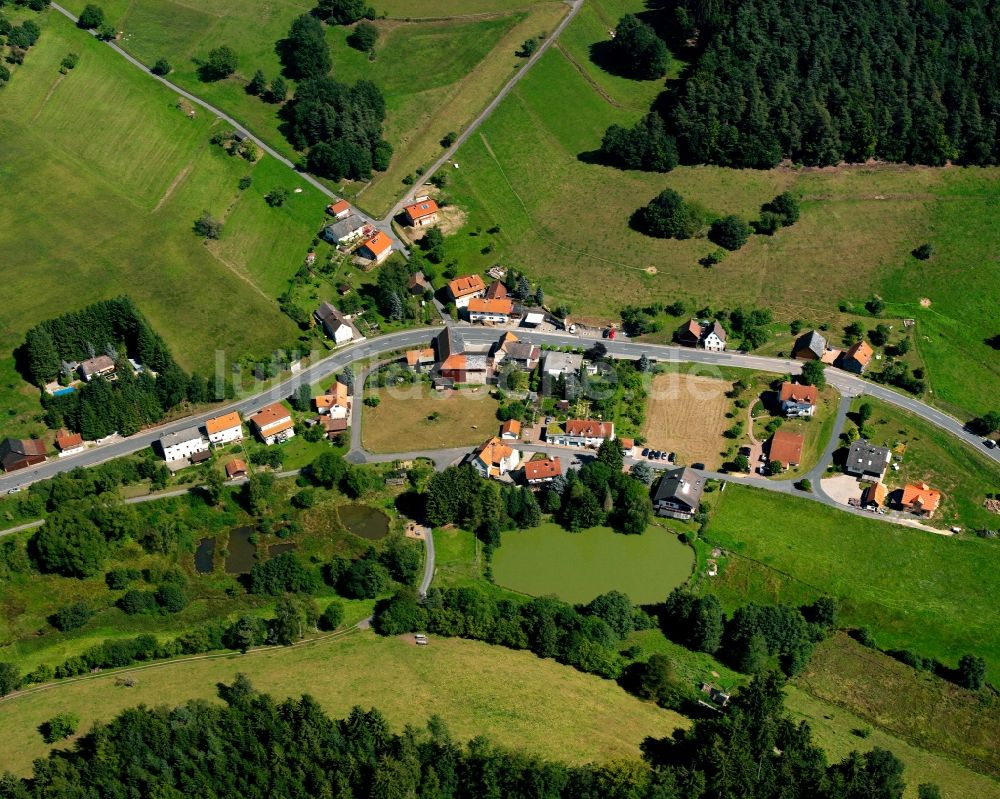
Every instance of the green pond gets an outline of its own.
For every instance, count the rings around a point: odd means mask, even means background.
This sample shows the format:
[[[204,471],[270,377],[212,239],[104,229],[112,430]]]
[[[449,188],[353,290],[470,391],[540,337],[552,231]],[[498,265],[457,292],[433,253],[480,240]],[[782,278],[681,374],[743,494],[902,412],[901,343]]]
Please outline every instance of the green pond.
[[[546,524],[530,530],[503,533],[502,545],[494,552],[492,572],[495,580],[499,585],[530,595],[554,594],[570,603],[587,603],[596,596],[611,590],[623,591],[636,603],[644,604],[663,601],[673,588],[683,584],[691,574],[695,557],[692,549],[679,541],[677,537],[658,528],[650,528],[642,535],[623,535],[605,527],[593,528],[577,533],[571,533],[554,524]]]
[[[386,536],[389,531],[389,518],[383,511],[361,504],[354,503],[338,506],[337,511],[340,521],[347,530],[356,535],[369,540],[377,540]]]

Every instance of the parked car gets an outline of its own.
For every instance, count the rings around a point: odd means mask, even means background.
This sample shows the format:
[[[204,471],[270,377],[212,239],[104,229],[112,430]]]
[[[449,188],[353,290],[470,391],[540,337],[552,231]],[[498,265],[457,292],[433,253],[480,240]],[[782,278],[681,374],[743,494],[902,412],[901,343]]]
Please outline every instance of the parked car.
[[[668,462],[674,463],[676,460],[676,454],[672,452],[670,452],[667,457]]]
[[[983,443],[987,448],[992,449],[997,446],[997,442],[993,439],[988,438],[983,440]]]
[[[548,416],[545,418],[545,422],[548,426],[548,424],[552,424],[554,420],[552,416]]]
[[[568,329],[569,334],[574,334],[577,332],[577,328],[576,324],[571,324]]]
[[[694,469],[703,470],[705,469],[705,464],[703,463],[700,462],[692,464],[692,468]]]
[[[642,457],[646,457],[648,456],[650,452],[649,448],[643,448],[641,455]]]

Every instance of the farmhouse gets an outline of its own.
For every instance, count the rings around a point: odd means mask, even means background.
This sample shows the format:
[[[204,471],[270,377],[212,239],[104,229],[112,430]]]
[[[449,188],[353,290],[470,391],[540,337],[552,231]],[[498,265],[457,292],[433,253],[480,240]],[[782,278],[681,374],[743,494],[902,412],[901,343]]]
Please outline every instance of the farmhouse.
[[[412,371],[421,371],[434,363],[435,359],[433,348],[418,349],[410,350],[405,353],[406,366]]]
[[[838,364],[840,368],[858,374],[864,373],[873,357],[873,351],[870,345],[864,341],[859,341],[843,353]]]
[[[82,435],[78,433],[70,433],[66,429],[62,429],[56,435],[55,445],[59,450],[59,457],[75,454],[85,450],[86,449]]]
[[[581,354],[573,353],[549,352],[544,355],[542,370],[543,375],[553,378],[557,378],[561,376],[570,374],[575,375],[579,373],[583,363],[583,358]]]
[[[533,371],[539,363],[541,352],[539,346],[520,341],[512,332],[504,332],[494,349],[493,353],[494,365],[498,366],[505,361],[514,363],[521,369],[525,371]]]
[[[85,381],[89,381],[98,376],[110,379],[115,375],[116,369],[115,361],[109,355],[100,355],[86,360],[80,363],[77,368],[80,375]]]
[[[437,377],[453,381],[452,385],[456,383],[466,383],[480,385],[486,384],[492,376],[490,360],[486,354],[466,353],[454,336],[453,328],[447,327],[435,338],[435,346],[437,357]]]
[[[422,296],[428,291],[433,291],[431,284],[427,280],[422,271],[418,271],[410,276],[407,286],[407,289],[410,294],[416,296]]]
[[[822,360],[827,350],[827,343],[824,337],[814,329],[801,335],[797,338],[792,350],[792,357],[796,359],[805,360]]]
[[[247,475],[247,465],[242,459],[233,459],[226,463],[225,467],[227,479],[231,480],[248,476]]]
[[[327,213],[338,219],[343,219],[351,215],[351,208],[348,202],[344,200],[339,200],[327,206]]]
[[[168,463],[185,460],[189,460],[199,453],[207,453],[210,449],[210,442],[202,435],[200,427],[191,427],[172,433],[166,434],[160,437],[159,442],[164,458]]]
[[[879,447],[871,444],[863,438],[851,443],[846,462],[845,467],[848,474],[860,477],[870,477],[881,481],[891,460],[891,451],[886,447]]]
[[[0,442],[0,464],[5,472],[9,472],[33,466],[45,462],[46,458],[45,446],[42,441],[35,439],[18,439],[8,438]]]
[[[902,509],[930,519],[939,506],[941,499],[941,493],[937,490],[931,488],[925,483],[921,482],[914,484],[908,484],[903,489],[899,504]]]
[[[485,297],[486,287],[482,279],[477,275],[467,275],[458,277],[448,283],[448,293],[451,300],[455,302],[457,308],[466,308],[472,299]]]
[[[520,459],[520,453],[494,436],[477,448],[472,458],[472,464],[483,477],[498,478],[503,477],[518,466]]]
[[[888,492],[887,487],[880,480],[866,487],[862,493],[861,502],[861,507],[866,509],[877,510],[885,505]]]
[[[781,384],[779,392],[780,407],[783,414],[790,417],[810,417],[814,415],[819,392],[815,386],[807,386],[786,381]]]
[[[210,419],[205,423],[205,430],[211,444],[217,446],[232,442],[238,442],[243,440],[243,431],[241,419],[237,412],[232,412]]]
[[[581,447],[589,446],[594,447],[598,446],[605,440],[614,439],[614,423],[595,420],[567,420],[562,426],[563,432],[546,432],[546,440],[551,443],[564,446]]]
[[[772,436],[770,442],[768,456],[770,462],[778,464],[784,468],[799,466],[804,442],[804,435],[778,430]]]
[[[405,206],[404,213],[407,225],[413,227],[423,227],[434,224],[439,221],[439,209],[437,203],[432,199],[425,197],[412,204]]]
[[[349,243],[362,237],[365,226],[365,221],[355,215],[347,215],[324,229],[323,234],[324,239],[334,245]]]
[[[726,347],[727,335],[721,323],[716,320],[701,322],[692,318],[677,330],[674,337],[677,343],[683,346],[696,347],[700,346],[709,351],[724,351]]]
[[[524,464],[524,476],[526,483],[530,486],[536,486],[551,482],[554,478],[562,473],[560,458],[557,457],[553,458],[546,457],[545,459],[533,460]]]
[[[503,422],[500,429],[502,440],[515,440],[520,438],[522,426],[521,427],[521,422],[515,419],[511,419]]]
[[[347,430],[348,426],[347,420],[343,418],[332,418],[328,415],[323,415],[316,418],[314,421],[322,426],[327,437],[332,438],[341,433]]]
[[[383,262],[392,253],[392,243],[390,238],[383,231],[378,231],[359,248],[358,253],[361,257],[369,259],[377,264]]]
[[[479,322],[499,324],[505,324],[509,322],[513,309],[513,303],[507,299],[490,300],[483,298],[472,298],[469,302],[467,308],[470,321],[474,323]]]
[[[323,327],[326,334],[338,344],[343,344],[361,336],[343,313],[329,303],[323,302],[314,314],[316,319]]]
[[[683,520],[690,520],[698,510],[704,490],[704,478],[686,466],[665,472],[658,485],[653,497],[653,504],[658,515]]]
[[[256,414],[250,417],[248,421],[262,441],[267,445],[283,442],[295,436],[294,425],[289,411],[279,402],[267,406]]]
[[[328,416],[332,419],[346,419],[349,413],[351,405],[349,388],[343,383],[336,381],[327,389],[325,394],[313,398],[314,406],[319,414]]]

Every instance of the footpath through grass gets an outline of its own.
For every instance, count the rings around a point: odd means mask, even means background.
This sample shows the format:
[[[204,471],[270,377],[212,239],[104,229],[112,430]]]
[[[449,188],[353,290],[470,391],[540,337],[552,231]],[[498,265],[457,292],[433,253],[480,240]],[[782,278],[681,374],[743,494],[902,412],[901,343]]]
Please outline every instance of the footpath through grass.
[[[673,588],[684,583],[690,575],[694,557],[690,548],[680,542],[676,536],[657,526],[652,526],[639,536],[619,534],[607,527],[599,527],[573,533],[551,522],[532,529],[504,533],[502,543],[493,555],[493,575],[499,585],[530,595],[554,594],[568,602],[585,603],[610,590],[623,591],[637,604],[662,602]]]
[[[1000,681],[1000,633],[995,622],[993,599],[1000,590],[1000,546],[994,541],[965,537],[950,538],[901,526],[858,517],[806,500],[731,484],[721,496],[705,537],[735,554],[724,560],[720,575],[703,584],[707,590],[719,595],[727,609],[753,601],[801,604],[827,592],[840,600],[842,623],[871,628],[881,648],[909,649],[954,667],[962,653],[973,653],[986,658],[990,681]]]
[[[419,647],[400,639],[378,637],[369,632],[353,632],[344,637],[291,648],[275,648],[243,655],[168,663],[134,673],[135,687],[117,686],[114,672],[0,702],[0,727],[6,733],[0,768],[27,775],[33,759],[49,751],[37,731],[38,725],[62,711],[78,714],[83,732],[96,720],[109,720],[123,709],[139,704],[178,704],[193,698],[217,701],[217,683],[230,683],[238,672],[246,673],[256,688],[280,698],[310,693],[330,715],[343,716],[355,705],[380,708],[396,730],[407,724],[424,724],[431,713],[439,714],[460,741],[482,734],[503,745],[545,757],[579,763],[639,756],[639,745],[646,736],[665,737],[688,720],[624,693],[616,684],[523,651],[513,651],[473,641],[433,637],[428,647]]]

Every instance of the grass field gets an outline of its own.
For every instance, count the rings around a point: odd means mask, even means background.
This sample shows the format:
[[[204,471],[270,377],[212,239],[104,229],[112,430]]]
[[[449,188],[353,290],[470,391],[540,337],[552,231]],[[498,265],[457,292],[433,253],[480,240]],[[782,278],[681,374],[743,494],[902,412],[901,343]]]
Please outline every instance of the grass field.
[[[580,317],[607,321],[625,304],[688,299],[689,307],[758,305],[771,308],[780,320],[803,319],[837,324],[841,299],[860,303],[877,293],[889,301],[887,316],[915,318],[919,353],[925,362],[933,401],[964,416],[990,410],[1000,378],[1000,356],[983,341],[1000,297],[1000,282],[983,276],[996,273],[998,255],[989,244],[999,219],[997,170],[937,169],[886,166],[817,170],[734,171],[712,167],[683,167],[666,175],[624,172],[588,162],[579,156],[596,150],[608,124],[631,124],[648,106],[659,85],[626,81],[604,73],[587,60],[587,45],[604,40],[621,10],[642,10],[643,4],[597,0],[569,24],[560,45],[546,55],[456,156],[461,165],[446,192],[467,211],[469,228],[502,226],[493,251],[483,255],[480,240],[456,236],[451,247],[476,271],[497,261],[518,263],[543,286],[550,303],[567,303]],[[801,221],[771,237],[756,237],[711,270],[697,264],[714,246],[701,237],[683,241],[650,239],[628,228],[629,215],[667,186],[716,213],[756,218],[761,204],[787,189],[802,197]],[[919,262],[908,253],[927,240],[936,250],[930,262]],[[922,296],[933,300],[929,308],[919,306]]]
[[[627,594],[634,602],[643,604],[663,601],[673,588],[685,582],[690,575],[693,562],[693,553],[672,534],[652,525],[642,536],[629,536],[617,533],[606,527],[593,528],[573,534],[551,522],[536,528],[504,533],[502,544],[493,555],[493,575],[499,585],[530,595],[555,594],[567,602],[584,603],[607,591],[618,590]]]
[[[377,390],[371,393],[381,400],[376,408],[364,407],[362,418],[363,447],[374,453],[406,452],[476,445],[499,433],[499,422],[496,417],[498,403],[489,396],[487,387],[454,391],[436,392],[425,383],[416,383],[411,385]]]
[[[750,600],[799,604],[827,592],[840,600],[844,624],[871,627],[881,648],[906,648],[953,666],[964,652],[985,657],[992,682],[1000,679],[1000,635],[993,620],[992,598],[1000,587],[1000,550],[996,542],[968,537],[950,538],[851,515],[805,500],[730,484],[720,499],[705,536],[706,540],[736,554],[725,561],[719,576],[702,585],[720,597],[728,608]]]
[[[202,115],[191,121],[175,104],[176,97],[127,65],[119,56],[74,28],[57,13],[43,15],[43,36],[5,92],[0,112],[0,135],[4,140],[6,189],[0,197],[0,245],[4,252],[5,303],[0,315],[0,344],[3,406],[16,413],[4,421],[4,432],[17,435],[41,431],[35,393],[18,380],[8,356],[32,324],[102,298],[128,293],[167,341],[181,366],[211,375],[217,349],[234,359],[248,353],[263,354],[295,338],[295,327],[277,308],[273,292],[297,269],[315,231],[314,209],[323,210],[319,194],[307,186],[282,209],[270,209],[262,198],[271,185],[300,186],[300,181],[265,158],[254,167],[208,144],[216,123]],[[206,246],[190,229],[204,208],[227,222],[221,240]],[[70,50],[81,54],[78,67],[61,77],[57,64]],[[236,183],[249,173],[254,186],[240,194]]]
[[[773,479],[796,479],[806,474],[816,465],[831,437],[838,434],[834,429],[841,396],[832,386],[826,386],[820,392],[814,416],[800,419],[782,417],[776,399],[772,408],[782,420],[780,430],[803,436],[804,440],[800,465],[794,468],[787,469]],[[761,442],[767,441],[771,434],[767,432],[766,426],[774,417],[767,411],[753,420],[755,436]],[[776,393],[769,388],[769,384],[774,380],[774,375],[758,376],[753,381],[754,402],[762,391],[771,391],[770,399],[776,397]]]
[[[378,707],[397,731],[407,724],[423,726],[431,713],[439,714],[459,741],[483,734],[498,743],[547,757],[583,763],[639,754],[639,745],[646,736],[664,737],[688,722],[676,714],[629,696],[618,685],[522,651],[514,651],[466,640],[434,638],[428,647],[419,647],[395,638],[380,638],[367,631],[294,648],[275,648],[249,654],[165,664],[133,673],[137,683],[133,688],[116,687],[114,673],[73,683],[57,684],[49,690],[0,701],[0,724],[6,733],[0,768],[26,775],[33,759],[47,752],[36,727],[60,711],[78,713],[83,731],[95,720],[107,720],[122,709],[139,704],[177,704],[190,698],[216,700],[218,682],[230,683],[237,672],[246,673],[256,688],[282,698],[309,692],[332,716],[345,716],[353,706]]]
[[[982,506],[986,496],[1000,490],[1000,467],[962,442],[911,414],[874,399],[854,400],[854,410],[863,402],[870,402],[874,412],[866,427],[873,429],[873,442],[894,448],[903,447],[900,471],[888,471],[885,482],[892,487],[923,481],[942,492],[942,504],[932,520],[936,526],[947,527],[956,524],[970,531],[985,528],[1000,528],[1000,517]]]
[[[721,465],[726,441],[721,434],[737,420],[726,419],[732,401],[725,395],[733,386],[730,382],[711,377],[670,372],[655,376],[649,394],[643,435],[649,447],[676,452],[678,464],[702,462],[710,469],[716,469]]]
[[[848,708],[880,727],[929,750],[945,753],[960,760],[972,769],[1000,778],[1000,718],[997,714],[997,697],[970,692],[929,673],[918,671],[879,652],[863,647],[844,634],[839,634],[820,644],[805,671],[794,682],[817,698]]]

